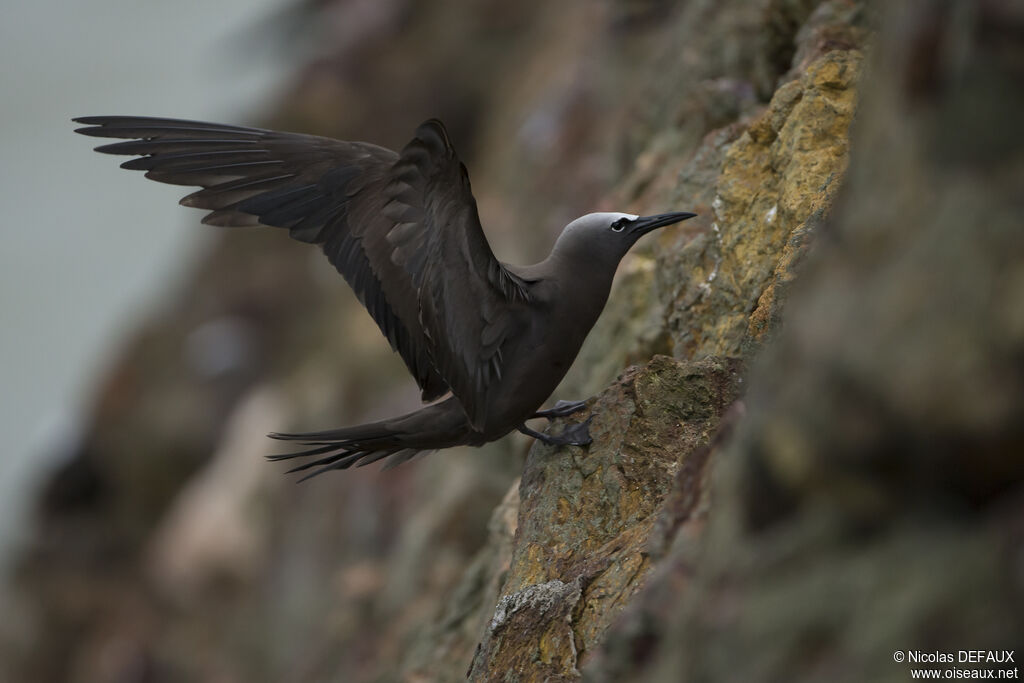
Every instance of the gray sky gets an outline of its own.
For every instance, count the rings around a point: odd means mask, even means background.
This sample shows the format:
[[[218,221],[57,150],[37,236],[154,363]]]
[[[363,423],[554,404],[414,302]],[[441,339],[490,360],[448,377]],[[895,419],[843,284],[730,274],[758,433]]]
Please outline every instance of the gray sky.
[[[0,432],[5,436],[0,455],[0,562],[21,527],[29,494],[52,464],[47,457],[61,439],[75,434],[80,404],[111,358],[124,331],[170,287],[202,245],[203,232],[194,213],[176,205],[181,192],[117,168],[118,160],[91,152],[94,141],[74,134],[70,117],[94,114],[138,114],[244,122],[256,119],[288,68],[267,53],[242,54],[240,36],[284,0],[177,0],[173,2],[135,2],[131,0],[34,1],[0,0],[0,208],[0,330]]]

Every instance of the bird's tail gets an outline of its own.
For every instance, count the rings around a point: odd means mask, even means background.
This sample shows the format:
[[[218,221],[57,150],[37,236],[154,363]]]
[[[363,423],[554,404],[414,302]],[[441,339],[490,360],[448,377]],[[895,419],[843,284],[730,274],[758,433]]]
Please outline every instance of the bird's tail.
[[[418,455],[447,447],[472,443],[472,430],[461,406],[453,397],[445,401],[399,417],[351,427],[308,433],[271,433],[270,438],[288,441],[296,441],[311,448],[295,452],[268,456],[271,461],[322,456],[288,470],[288,473],[311,470],[300,482],[328,471],[366,465],[387,458],[384,468],[388,469],[408,461]]]

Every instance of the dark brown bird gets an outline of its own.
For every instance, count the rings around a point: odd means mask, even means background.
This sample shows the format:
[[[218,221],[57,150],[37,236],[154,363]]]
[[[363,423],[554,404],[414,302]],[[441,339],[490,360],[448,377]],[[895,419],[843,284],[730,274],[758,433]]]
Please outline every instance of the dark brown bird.
[[[314,469],[309,476],[389,458],[388,466],[403,463],[419,453],[459,445],[483,445],[516,429],[552,445],[590,444],[587,421],[553,437],[526,427],[528,418],[565,416],[584,408],[584,403],[559,401],[552,410],[538,410],[564,376],[605,305],[619,260],[640,237],[654,229],[689,219],[696,214],[680,212],[644,217],[623,213],[591,213],[566,225],[549,256],[538,264],[520,267],[501,263],[493,256],[482,229],[466,169],[458,158],[441,121],[426,121],[400,153],[367,143],[211,123],[143,117],[103,116],[77,118],[79,134],[129,140],[96,147],[97,152],[137,156],[121,165],[161,182],[202,187],[181,200],[182,205],[209,210],[202,222],[222,226],[261,225],[286,228],[294,239],[317,244],[347,281],[417,381],[425,402],[445,399],[403,416],[363,425],[305,434],[271,434],[274,438],[301,441],[313,448],[270,458],[319,457],[290,471]]]

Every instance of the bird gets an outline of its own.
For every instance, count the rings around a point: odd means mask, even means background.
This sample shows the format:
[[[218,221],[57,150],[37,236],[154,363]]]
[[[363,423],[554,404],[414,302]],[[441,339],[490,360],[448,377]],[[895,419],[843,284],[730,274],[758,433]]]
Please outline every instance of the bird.
[[[537,432],[525,424],[530,418],[561,418],[586,409],[585,401],[557,401],[552,408],[540,409],[566,373],[606,303],[618,263],[639,238],[653,230],[692,218],[693,212],[674,212],[645,216],[621,212],[593,212],[567,223],[544,261],[523,267],[497,261],[484,234],[467,172],[442,122],[431,118],[416,129],[412,140],[397,152],[369,143],[232,125],[175,119],[129,116],[89,116],[72,119],[85,136],[125,140],[95,147],[97,152],[135,157],[120,165],[159,182],[200,188],[180,200],[181,205],[207,210],[203,223],[218,226],[266,226],[286,229],[293,239],[318,245],[358,297],[415,380],[425,406],[408,414],[360,425],[307,433],[272,433],[271,438],[299,442],[304,450],[268,456],[272,460],[306,459],[288,472],[305,472],[303,480],[326,472],[383,460],[386,469],[426,453],[454,446],[479,446],[517,430],[551,446],[588,446],[590,418],[554,435]]]

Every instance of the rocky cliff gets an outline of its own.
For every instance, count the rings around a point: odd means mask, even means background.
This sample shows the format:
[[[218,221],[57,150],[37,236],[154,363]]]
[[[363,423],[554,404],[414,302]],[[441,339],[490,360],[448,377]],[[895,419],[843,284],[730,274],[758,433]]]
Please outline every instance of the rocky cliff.
[[[652,239],[623,264],[611,302],[558,395],[587,400],[594,444],[554,450],[511,438],[486,450],[445,452],[386,473],[358,471],[296,487],[259,459],[262,432],[358,420],[407,407],[416,400],[371,323],[319,262],[266,232],[224,235],[171,309],[142,330],[98,393],[92,431],[40,500],[39,532],[20,565],[21,613],[4,641],[14,680],[445,681],[909,680],[909,665],[893,662],[893,651],[1013,650],[1024,630],[1023,506],[1024,450],[1024,144],[1019,133],[1024,20],[1019,3],[992,1],[969,6],[932,0],[875,8],[860,0],[793,0],[516,4],[479,1],[427,10],[411,3],[340,4],[334,10],[365,24],[301,76],[275,123],[361,137],[399,146],[406,116],[376,116],[405,77],[408,113],[445,114],[466,157],[495,250],[537,256],[543,233],[596,206],[646,213],[691,208],[701,217]],[[396,67],[428,53],[411,72]],[[448,95],[422,83],[452,84]],[[442,30],[466,41],[436,41]]]

